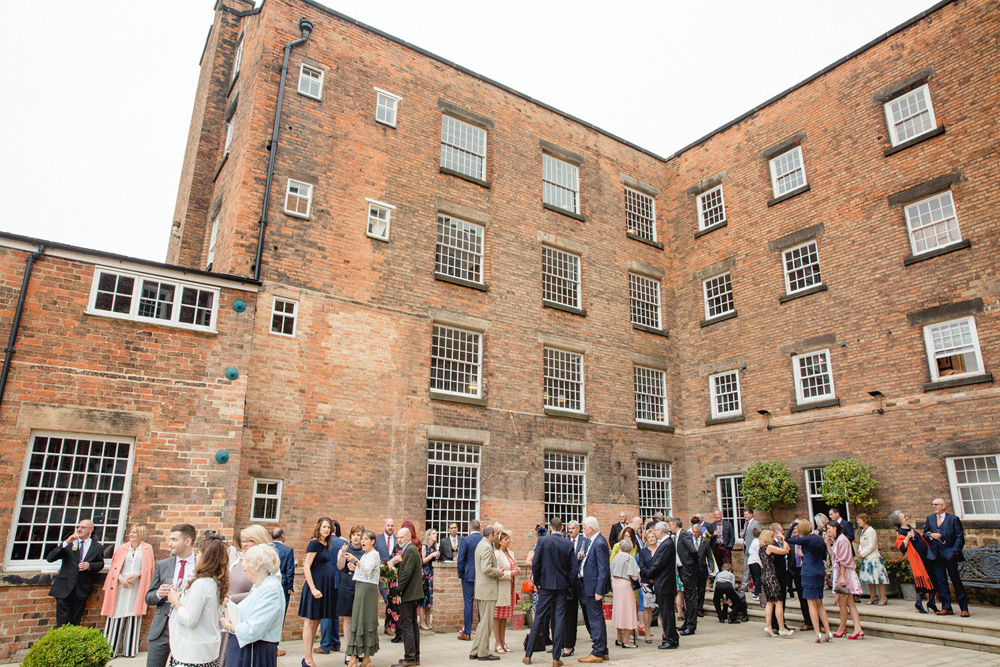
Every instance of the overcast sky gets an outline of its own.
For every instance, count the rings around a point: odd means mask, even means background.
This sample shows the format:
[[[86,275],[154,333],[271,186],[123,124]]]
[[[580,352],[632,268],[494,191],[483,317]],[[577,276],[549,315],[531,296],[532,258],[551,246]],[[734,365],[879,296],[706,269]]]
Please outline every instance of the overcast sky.
[[[493,79],[661,155],[669,155],[931,6],[933,0],[779,0],[695,2],[656,1],[528,0],[489,3],[449,0],[327,0],[326,5]],[[1,91],[0,230],[158,261],[164,260],[199,69],[198,62],[213,15],[214,0],[98,0],[94,2],[54,0],[47,3],[5,2],[0,27]]]

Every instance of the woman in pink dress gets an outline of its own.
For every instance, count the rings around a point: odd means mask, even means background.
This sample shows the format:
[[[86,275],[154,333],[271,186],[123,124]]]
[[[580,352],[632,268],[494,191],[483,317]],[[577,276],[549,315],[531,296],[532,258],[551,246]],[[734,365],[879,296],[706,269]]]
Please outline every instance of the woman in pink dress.
[[[636,648],[637,644],[633,640],[634,633],[638,626],[638,614],[633,582],[639,579],[640,571],[637,561],[631,554],[633,546],[630,537],[624,537],[619,542],[620,548],[619,553],[612,559],[610,569],[612,580],[612,591],[613,595],[611,620],[617,631],[616,645],[625,648]]]
[[[848,639],[862,639],[864,635],[854,597],[862,592],[860,581],[857,575],[853,551],[850,541],[843,533],[841,525],[832,521],[827,525],[826,536],[827,546],[833,566],[832,580],[840,613],[838,632],[833,634],[833,637],[840,638],[845,636],[848,612],[853,622],[855,633],[848,636]]]

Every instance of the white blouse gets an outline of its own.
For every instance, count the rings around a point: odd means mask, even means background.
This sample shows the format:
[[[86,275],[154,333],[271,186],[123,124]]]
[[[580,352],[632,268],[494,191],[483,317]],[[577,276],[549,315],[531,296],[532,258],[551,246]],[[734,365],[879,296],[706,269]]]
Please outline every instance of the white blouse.
[[[861,533],[858,550],[859,556],[864,559],[880,557],[880,553],[878,549],[877,532],[872,526],[868,526]]]
[[[353,581],[375,584],[379,584],[379,573],[381,562],[378,552],[373,550],[365,554],[359,561],[354,572]]]
[[[172,656],[176,661],[191,664],[200,664],[210,662],[218,658],[221,640],[219,623],[220,609],[217,584],[213,578],[203,577],[193,581],[181,596],[179,608],[174,608],[169,615],[169,643]]]

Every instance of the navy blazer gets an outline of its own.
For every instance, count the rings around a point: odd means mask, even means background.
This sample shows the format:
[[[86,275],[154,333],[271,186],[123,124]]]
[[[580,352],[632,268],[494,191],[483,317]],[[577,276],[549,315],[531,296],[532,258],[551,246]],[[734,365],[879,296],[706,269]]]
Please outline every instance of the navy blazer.
[[[605,595],[609,592],[611,587],[610,578],[610,549],[607,541],[601,533],[596,533],[591,540],[591,544],[583,563],[582,570],[581,593],[586,596]]]
[[[653,578],[651,572],[651,568],[653,556],[648,547],[644,545],[638,551],[636,559],[640,570],[640,576],[642,581],[651,585],[653,584]]]
[[[942,525],[938,526],[936,513],[927,516],[924,528],[924,534],[929,544],[927,559],[932,560],[940,559],[959,562],[964,561],[964,530],[960,519],[954,514],[946,513]],[[940,540],[935,540],[930,537],[930,533],[938,533],[942,536]]]
[[[673,537],[665,537],[653,555],[648,573],[654,584],[654,589],[659,599],[662,595],[673,596],[677,591],[676,566],[676,550]]]
[[[565,592],[569,587],[576,572],[576,557],[571,541],[566,539],[558,532],[539,538],[536,544],[532,561],[532,579],[536,587],[546,589]]]
[[[391,558],[392,556],[388,547],[388,541],[384,532],[377,534],[375,542],[375,549],[379,555],[383,564]]]
[[[105,564],[103,552],[103,546],[93,536],[87,553],[81,555],[79,550],[74,551],[71,547],[64,546],[62,542],[49,552],[45,559],[49,562],[61,561],[60,569],[54,580],[49,592],[49,596],[61,599],[67,598],[75,593],[77,598],[86,599],[89,595],[98,575],[103,569]],[[80,562],[89,562],[89,570],[79,571]]]
[[[475,552],[479,542],[484,538],[480,532],[473,532],[461,539],[459,546],[457,561],[457,573],[460,580],[470,583],[474,583],[476,578],[475,563]]]
[[[293,592],[295,563],[293,548],[289,547],[278,541],[274,541],[273,545],[277,552],[279,557],[282,588],[286,593]]]

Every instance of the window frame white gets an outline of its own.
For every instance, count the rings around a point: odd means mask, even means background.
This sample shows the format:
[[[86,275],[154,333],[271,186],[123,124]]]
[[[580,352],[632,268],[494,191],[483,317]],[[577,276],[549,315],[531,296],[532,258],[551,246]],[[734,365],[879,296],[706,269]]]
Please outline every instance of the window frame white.
[[[485,285],[485,226],[465,219],[438,212],[435,230],[435,261],[434,270],[436,275],[464,281],[477,285]],[[469,249],[458,245],[445,243],[445,241],[459,239],[455,234],[445,234],[442,225],[450,225],[451,230],[466,234],[475,229],[478,242],[476,248]],[[478,273],[478,280],[467,277],[472,274],[469,268],[462,268],[474,266]],[[458,260],[462,265],[439,261],[443,258]],[[442,248],[447,249],[447,253],[442,252]],[[469,260],[475,259],[474,263]]]
[[[938,128],[929,90],[929,84],[922,85],[901,94],[886,102],[883,106],[890,138],[891,146],[895,147],[918,138]],[[897,119],[894,114],[893,105],[921,94],[926,105],[926,109],[906,117]],[[910,120],[920,116],[926,113],[930,124],[923,130],[905,138],[900,138],[898,130]]]
[[[281,503],[283,487],[283,480],[266,478],[253,478],[253,490],[250,507],[250,520],[272,523],[278,522],[280,518]],[[256,509],[256,502],[259,498],[265,501],[271,500],[275,500],[275,508],[273,517],[257,514]],[[260,493],[259,484],[277,484],[277,490],[275,495],[265,494]]]
[[[377,240],[389,242],[392,212],[396,207],[388,203],[369,198],[365,198],[368,208],[366,230],[366,236]],[[384,222],[385,226],[384,235],[379,235],[373,232],[372,223],[373,221],[372,210],[374,208],[385,213]],[[384,220],[376,216],[374,219],[380,223]]]
[[[230,81],[230,86],[236,80],[241,70],[243,52],[245,40],[245,34],[240,37],[240,40],[234,55],[233,64]]]
[[[744,513],[746,507],[740,486],[745,476],[741,474],[717,475],[716,480],[717,505],[723,514],[723,519],[731,521],[735,531],[736,543],[743,544],[743,534],[746,524]],[[732,495],[729,501],[723,493],[726,486]]]
[[[811,239],[803,243],[784,249],[781,256],[786,295],[792,295],[824,285],[818,249],[818,243],[816,239]],[[815,261],[808,264],[811,268],[809,275],[815,277],[814,281],[804,286],[792,290],[792,274],[803,270],[807,265],[803,264],[797,267],[789,268],[789,255],[809,246],[814,246]]]
[[[932,382],[971,377],[985,373],[985,367],[977,332],[975,319],[972,315],[963,317],[931,323],[923,327],[923,332],[929,367]],[[941,375],[937,362],[938,351],[935,347],[934,340],[934,330],[943,327],[951,325],[961,325],[961,323],[968,323],[971,340],[972,351],[978,366],[977,370]],[[951,357],[958,355],[952,354],[947,356]],[[963,349],[959,347],[949,349]]]
[[[645,240],[657,243],[656,222],[656,201],[655,197],[630,187],[624,186],[624,193],[626,229],[628,233]],[[649,208],[649,215],[643,212],[643,208]]]
[[[585,391],[585,354],[547,345],[543,349],[543,408],[583,414],[586,410]],[[575,371],[579,376],[579,380],[575,380],[565,374],[555,375],[560,369],[550,367],[550,352],[562,356],[561,363],[568,365],[571,361],[578,365]],[[565,403],[569,402],[565,393],[558,394],[560,387],[564,387],[563,391],[573,391],[573,385],[578,385],[575,390],[579,397],[579,408],[566,407]],[[559,402],[560,396],[563,400],[563,406]]]
[[[291,178],[287,179],[286,192],[283,208],[286,215],[302,219],[310,219],[312,198],[313,198],[314,185],[310,183]],[[296,210],[289,208],[289,199],[294,196],[299,200],[305,200],[306,204],[306,212],[302,213]],[[297,188],[303,187],[307,189],[306,195],[297,192],[293,194],[292,191],[293,185]]]
[[[375,120],[379,123],[393,128],[397,127],[399,104],[404,99],[400,96],[375,86],[374,89],[377,93],[376,98],[376,107]],[[380,110],[386,109],[385,118],[380,118]],[[382,103],[383,97],[387,102],[391,101],[392,105]],[[391,112],[391,122],[388,116]]]
[[[217,326],[220,292],[218,288],[150,273],[119,269],[99,265],[95,267],[88,303],[85,314],[134,321],[205,332],[217,333]],[[128,313],[111,310],[97,309],[96,304],[100,291],[100,278],[103,273],[134,280],[131,295]],[[170,318],[159,318],[140,315],[139,309],[142,299],[142,288],[145,280],[174,286],[174,296],[172,301]],[[190,308],[191,304],[182,304],[184,289],[196,290],[195,317],[206,309],[197,303],[201,292],[209,292],[213,294],[211,310],[211,324],[206,326],[180,321],[182,307]],[[116,295],[124,297],[126,293],[115,291]]]
[[[211,267],[214,262],[215,253],[217,245],[219,226],[221,213],[217,213],[213,219],[210,234],[209,245],[206,258],[206,267]]]
[[[823,513],[826,514],[832,506],[828,504],[822,494],[823,476],[823,467],[804,468],[804,474],[809,511],[809,515],[807,518],[810,522],[814,522],[814,518],[822,510],[816,506],[815,501],[821,501],[826,509]],[[850,521],[851,515],[849,502],[842,505],[842,516],[845,520]]]
[[[735,416],[743,414],[743,409],[739,371],[738,367],[730,370],[720,372],[709,376],[709,383],[712,418],[723,418]],[[725,380],[727,376],[734,376],[735,394],[736,409],[722,412],[719,408],[720,398],[732,395],[732,392],[720,393],[719,388],[719,380]]]
[[[727,315],[736,311],[732,281],[731,271],[726,271],[702,280],[704,313],[706,321]],[[728,277],[724,284],[728,286],[728,291],[720,291],[710,296],[710,289],[717,290],[722,284],[718,282]],[[729,309],[712,313],[712,308],[723,304],[728,301]]]
[[[482,495],[482,444],[435,439],[428,440],[425,494],[425,527],[434,528],[442,535],[446,534],[448,523],[455,522],[464,527],[470,520],[479,518]],[[461,481],[474,481],[464,487],[457,485],[432,485],[431,480],[435,477]],[[475,498],[457,497],[462,491],[475,487]],[[446,516],[445,520],[429,517],[432,512]],[[464,507],[455,507],[459,503],[463,503]],[[431,466],[437,466],[436,470]]]
[[[442,121],[440,167],[481,181],[486,181],[488,143],[489,134],[486,129],[446,114],[442,114]],[[463,155],[472,166],[479,160],[479,169],[463,169]],[[454,133],[448,130],[449,123],[454,123]],[[477,152],[476,144],[481,142],[482,152]],[[464,143],[460,141],[463,137],[469,139],[472,143]]]
[[[725,224],[727,221],[725,210],[725,206],[723,188],[721,184],[697,195],[698,225],[699,231]],[[715,194],[718,193],[718,205],[714,204],[710,207],[706,205],[706,199]],[[718,211],[722,214],[719,219],[709,222],[707,220],[710,215],[714,215],[714,211]]]
[[[580,199],[580,186],[579,165],[558,158],[547,153],[542,153],[542,199],[543,203],[576,215],[580,215],[581,204]],[[572,193],[572,207],[565,206],[550,198],[553,190],[559,193]],[[554,179],[564,172],[569,178],[565,183]]]
[[[804,161],[801,146],[796,146],[791,149],[773,157],[769,161],[769,170],[771,177],[772,190],[774,198],[777,198],[805,187],[808,183],[804,166]],[[794,187],[779,190],[779,185],[783,179],[797,171],[801,171],[801,183],[797,183]],[[778,172],[782,159],[790,155],[795,157],[793,168],[787,170],[782,172]]]
[[[297,331],[297,324],[299,309],[299,302],[296,300],[278,296],[272,298],[272,307],[271,316],[269,324],[269,333],[275,335],[291,338],[295,338]],[[291,333],[284,333],[284,325],[277,332],[274,327],[275,321],[275,317],[280,317],[283,324],[288,321],[292,322],[292,329]],[[277,308],[279,302],[285,305],[292,304],[292,310],[290,313],[286,310],[279,311]]]
[[[960,459],[992,459],[995,467],[1000,471],[1000,453],[995,454],[981,454],[962,456],[945,457],[953,508],[953,512],[961,519],[982,520],[1000,520],[1000,482],[974,483],[967,482],[963,484],[959,483],[955,462]],[[973,488],[994,485],[998,487],[994,492],[995,498],[994,502],[997,503],[997,512],[974,513],[966,511],[965,505],[966,501],[961,492],[963,488]],[[974,498],[968,502],[975,502]]]
[[[234,137],[234,133],[235,123],[234,119],[230,119],[227,123],[227,130],[224,144],[223,159],[227,158],[231,151],[232,142]]]
[[[580,523],[587,515],[587,475],[588,455],[556,451],[544,451],[543,456],[543,512],[547,522],[557,515],[566,523],[574,520]],[[556,512],[557,508],[566,509],[577,506],[580,508],[580,514],[571,516],[569,512]],[[574,493],[579,491],[579,502],[571,502],[577,498],[560,497],[568,493]]]
[[[647,517],[653,516],[657,512],[662,512],[664,516],[672,516],[672,464],[668,462],[639,459],[637,463],[637,493],[640,516]],[[657,506],[653,501],[664,499],[665,496],[666,506]]]
[[[904,206],[904,215],[906,220],[907,232],[911,247],[911,251],[915,257],[940,250],[962,242],[962,235],[952,192],[948,189]],[[943,227],[948,230],[949,241],[942,243],[938,243],[932,247],[918,248],[918,242],[914,234],[929,229],[935,229],[939,227]],[[922,213],[919,208],[925,204],[930,210],[925,212],[933,216],[935,202],[942,200],[938,210],[945,210],[944,198],[952,213],[951,217],[943,217],[939,220],[934,220],[915,229],[914,222],[921,222]],[[952,232],[958,236],[951,240]],[[926,246],[926,236],[923,240]],[[936,242],[936,233],[934,237]]]
[[[582,256],[547,244],[542,244],[542,295],[543,303],[547,302],[574,309],[582,310]],[[575,268],[575,276],[563,275],[550,269],[568,268]],[[549,298],[549,296],[559,297],[564,294],[569,295],[571,292],[575,298],[575,303],[567,303],[557,298]]]
[[[300,72],[297,87],[297,93],[311,99],[322,100],[323,89],[325,74],[321,68],[304,63],[300,63]],[[311,91],[313,85],[317,86],[318,90],[315,93]],[[303,89],[303,83],[306,83],[306,89]]]
[[[430,390],[436,393],[472,398],[482,398],[483,394],[482,380],[483,350],[483,332],[435,322],[432,328],[431,348],[429,356],[430,362],[430,377],[429,384]],[[441,374],[449,373],[472,377],[472,381],[465,383],[467,391],[457,391],[439,386],[435,386],[435,381],[443,383],[454,383],[453,381],[442,377],[435,377],[436,367]],[[475,359],[471,361],[454,355],[465,351],[437,343],[442,338],[464,344],[474,340]],[[434,355],[435,348],[448,350],[452,353],[450,356]],[[438,331],[454,333],[449,337],[440,335]],[[463,340],[453,334],[460,334],[469,340]]]
[[[654,278],[630,271],[629,276],[630,317],[631,324],[647,327],[658,330],[662,330],[662,311],[661,284],[659,280]],[[653,322],[639,321],[642,319],[646,319]]]
[[[637,423],[663,425],[669,425],[669,404],[665,370],[634,364],[633,369],[634,405],[634,418]],[[641,407],[653,406],[659,400],[658,406],[662,419],[652,419],[641,416],[642,412]],[[648,391],[640,391],[644,388]],[[659,393],[654,392],[658,389]]]
[[[832,366],[832,360],[829,347],[803,353],[792,356],[793,375],[795,386],[796,403],[800,405],[822,401],[836,398],[836,394]],[[830,391],[821,395],[805,397],[803,390],[803,380],[807,380],[818,376],[818,374],[803,377],[800,360],[824,354],[827,382]]]

